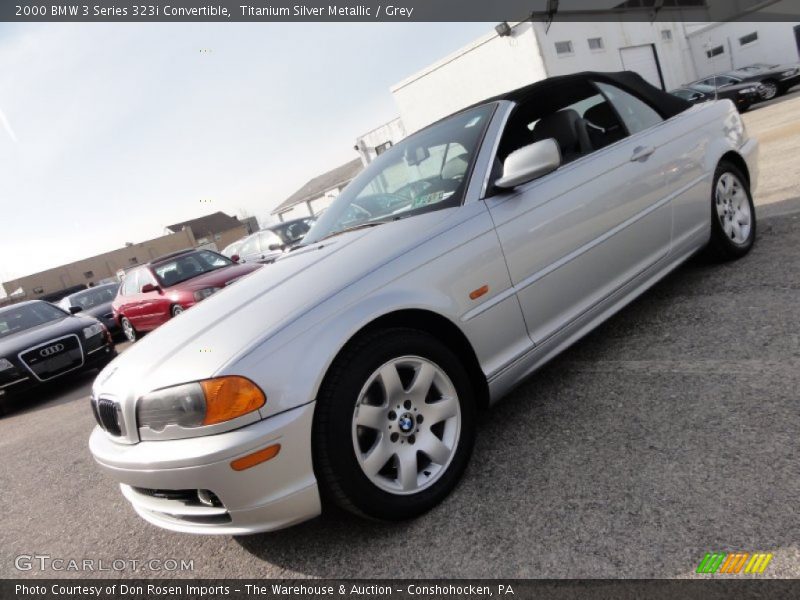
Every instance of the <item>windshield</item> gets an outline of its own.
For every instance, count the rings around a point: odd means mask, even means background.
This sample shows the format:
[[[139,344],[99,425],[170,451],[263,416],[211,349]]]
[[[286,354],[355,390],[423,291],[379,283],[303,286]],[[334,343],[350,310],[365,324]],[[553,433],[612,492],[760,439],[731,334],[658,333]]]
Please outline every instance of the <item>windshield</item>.
[[[24,330],[32,328],[45,323],[62,319],[70,315],[50,303],[41,301],[37,301],[29,304],[14,306],[9,307],[0,311],[0,338],[2,338]]]
[[[691,89],[699,91],[705,93],[713,93],[717,90],[714,86],[703,84],[694,84]]]
[[[62,308],[66,306],[78,306],[85,310],[91,308],[113,301],[117,293],[119,284],[114,284],[108,286],[92,288],[74,295],[70,296],[63,301]]]
[[[153,270],[162,287],[169,287],[203,274],[223,267],[235,264],[227,258],[214,252],[206,250],[199,251],[183,254],[169,260],[154,265]]]
[[[427,212],[460,205],[462,201],[470,169],[479,148],[481,139],[495,106],[490,104],[478,107],[456,114],[405,139],[380,155],[352,182],[344,190],[311,228],[302,243],[306,245],[343,231]]]

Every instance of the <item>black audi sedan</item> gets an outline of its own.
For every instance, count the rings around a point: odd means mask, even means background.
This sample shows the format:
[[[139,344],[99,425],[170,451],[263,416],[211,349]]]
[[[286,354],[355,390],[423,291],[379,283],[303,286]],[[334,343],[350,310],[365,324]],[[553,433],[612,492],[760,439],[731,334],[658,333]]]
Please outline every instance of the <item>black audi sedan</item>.
[[[32,300],[0,309],[0,414],[5,413],[14,399],[22,393],[71,373],[103,367],[116,355],[111,337],[106,327],[95,318],[78,314],[73,315],[50,303],[38,300]]]
[[[113,314],[112,303],[116,296],[120,283],[114,283],[102,284],[67,295],[56,304],[66,311],[74,314],[77,312],[94,317],[105,325],[113,336],[121,334],[121,330]]]

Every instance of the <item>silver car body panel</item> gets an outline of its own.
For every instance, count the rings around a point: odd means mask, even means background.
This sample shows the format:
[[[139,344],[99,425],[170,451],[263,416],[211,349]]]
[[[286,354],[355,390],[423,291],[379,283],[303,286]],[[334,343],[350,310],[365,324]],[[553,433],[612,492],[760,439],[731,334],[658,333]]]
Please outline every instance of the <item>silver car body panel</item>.
[[[535,369],[636,297],[706,244],[710,233],[712,177],[722,155],[733,151],[746,161],[754,189],[757,176],[757,141],[749,140],[733,103],[725,100],[694,106],[669,120],[579,159],[510,192],[491,194],[488,177],[501,133],[514,103],[499,101],[474,166],[463,205],[336,236],[288,254],[160,327],[112,362],[96,379],[92,394],[112,398],[121,404],[127,438],[112,438],[98,428],[92,436],[92,450],[100,464],[125,485],[156,487],[154,480],[170,487],[148,445],[187,445],[189,455],[230,436],[253,434],[253,447],[269,441],[260,428],[293,442],[278,458],[259,466],[264,495],[253,494],[240,501],[236,491],[214,491],[228,496],[233,523],[203,527],[159,517],[129,490],[125,494],[144,518],[174,530],[222,533],[269,530],[313,516],[320,511],[310,455],[310,433],[314,402],[327,369],[348,340],[373,321],[399,311],[427,311],[457,326],[471,345],[489,389],[490,401],[496,401]],[[242,375],[256,383],[268,397],[259,420],[233,432],[166,442],[139,442],[135,424],[136,398],[152,390],[221,375]],[[301,490],[307,495],[291,519],[262,508]],[[304,418],[281,424],[281,418],[302,408]],[[642,147],[654,149],[644,160],[630,160]],[[469,292],[488,285],[489,292],[473,301]],[[204,487],[187,475],[180,485]]]

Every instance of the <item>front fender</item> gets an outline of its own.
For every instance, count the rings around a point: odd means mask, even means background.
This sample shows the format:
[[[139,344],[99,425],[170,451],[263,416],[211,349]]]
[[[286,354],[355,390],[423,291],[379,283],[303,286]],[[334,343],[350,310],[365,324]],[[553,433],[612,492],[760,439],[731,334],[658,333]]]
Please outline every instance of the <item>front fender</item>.
[[[267,396],[267,402],[262,410],[262,417],[271,416],[315,399],[325,375],[336,357],[348,341],[362,329],[378,318],[397,310],[417,309],[426,310],[445,316],[452,310],[452,302],[445,296],[428,290],[424,295],[407,291],[393,290],[374,295],[338,313],[335,318],[327,319],[309,328],[268,354],[252,353],[234,366],[237,372],[251,373],[251,377],[260,382]]]

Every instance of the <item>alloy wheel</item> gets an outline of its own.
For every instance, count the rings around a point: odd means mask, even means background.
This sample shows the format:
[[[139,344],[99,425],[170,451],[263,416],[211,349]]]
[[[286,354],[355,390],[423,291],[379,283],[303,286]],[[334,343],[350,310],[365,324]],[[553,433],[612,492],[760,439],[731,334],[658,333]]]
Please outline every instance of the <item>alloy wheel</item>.
[[[740,245],[746,243],[750,236],[752,220],[751,210],[747,192],[738,177],[729,172],[725,172],[719,177],[715,191],[715,205],[720,224],[726,236],[733,242]]]
[[[361,390],[352,418],[352,438],[357,460],[363,472],[374,485],[387,492],[404,495],[418,493],[435,483],[446,471],[457,449],[461,426],[461,408],[455,387],[443,369],[427,359],[417,356],[404,356],[389,361],[375,370]]]
[[[132,325],[127,318],[123,318],[121,323],[124,334],[128,340],[132,342],[135,341],[136,335],[135,337],[135,332]]]
[[[778,93],[778,89],[777,85],[773,82],[763,82],[760,89],[760,94],[763,100],[769,100],[774,98]]]

